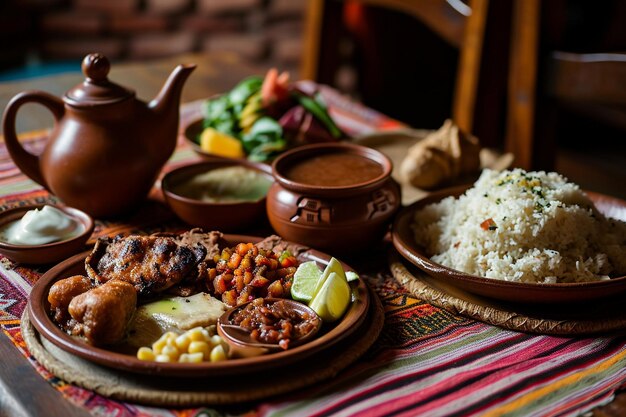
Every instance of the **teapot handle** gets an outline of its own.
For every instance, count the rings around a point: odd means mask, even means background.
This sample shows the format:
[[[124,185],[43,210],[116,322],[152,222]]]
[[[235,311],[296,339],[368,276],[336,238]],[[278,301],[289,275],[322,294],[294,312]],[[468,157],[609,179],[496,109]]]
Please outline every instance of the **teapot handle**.
[[[25,91],[14,96],[7,106],[5,110],[2,122],[3,132],[6,145],[8,151],[16,165],[29,177],[33,180],[48,189],[48,187],[43,177],[39,163],[39,156],[33,154],[24,149],[17,137],[15,127],[17,112],[22,105],[31,102],[41,104],[51,111],[55,119],[55,123],[58,123],[65,113],[63,101],[56,97],[48,93],[40,91]]]

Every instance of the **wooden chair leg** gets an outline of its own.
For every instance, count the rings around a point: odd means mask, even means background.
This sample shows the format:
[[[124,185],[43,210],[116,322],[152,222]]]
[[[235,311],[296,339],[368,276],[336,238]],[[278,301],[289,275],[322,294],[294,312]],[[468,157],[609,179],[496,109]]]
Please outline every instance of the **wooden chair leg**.
[[[308,0],[308,8],[306,16],[304,43],[302,53],[300,73],[302,79],[317,80],[317,70],[319,66],[321,40],[321,36],[325,0]]]
[[[489,0],[474,0],[470,2],[471,14],[468,18],[465,28],[465,33],[460,53],[452,114],[454,120],[462,131],[471,132],[473,128],[474,112],[479,79],[483,41],[489,6]]]
[[[537,82],[538,50],[538,41],[540,26],[540,0],[515,0],[513,7],[513,13],[508,94],[508,108],[506,142],[506,150],[515,154],[515,165],[524,169],[533,169],[535,165],[534,155],[537,151],[537,144],[534,137],[536,108],[535,107],[535,98]]]
[[[335,76],[340,63],[339,50],[336,45],[343,33],[342,23],[344,2],[329,0],[309,0],[308,9],[305,25],[305,36],[300,69],[302,79],[308,79],[327,84],[334,84]],[[333,47],[323,47],[326,45],[333,45]]]

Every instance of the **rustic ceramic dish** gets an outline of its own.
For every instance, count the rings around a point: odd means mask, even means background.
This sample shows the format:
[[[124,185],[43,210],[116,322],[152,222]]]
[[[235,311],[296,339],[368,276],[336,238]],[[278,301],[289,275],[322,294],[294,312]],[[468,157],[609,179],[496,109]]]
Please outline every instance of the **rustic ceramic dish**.
[[[176,193],[175,188],[180,184],[188,180],[192,177],[215,169],[233,166],[243,166],[257,171],[273,181],[269,166],[244,160],[224,159],[214,159],[180,167],[170,172],[164,176],[161,185],[166,202],[172,210],[180,219],[193,226],[201,227],[207,230],[218,230],[226,232],[240,231],[262,222],[265,224],[265,212],[266,198],[264,197],[256,201],[234,202],[206,202],[186,197]]]
[[[385,155],[371,148],[345,143],[325,143],[303,146],[286,152],[278,157],[272,165],[275,182],[270,188],[267,199],[267,214],[273,228],[283,238],[335,253],[355,252],[372,246],[383,238],[394,215],[401,204],[400,187],[391,177],[392,163]],[[312,185],[291,180],[288,176],[289,170],[303,162],[325,155],[356,156],[372,161],[380,167],[380,174],[368,180],[339,186]]]
[[[40,334],[65,351],[98,364],[135,373],[188,377],[199,377],[243,374],[264,370],[270,370],[276,367],[301,361],[313,354],[329,349],[342,340],[351,337],[359,328],[367,316],[370,301],[368,289],[362,279],[355,282],[352,287],[353,301],[341,321],[331,326],[323,326],[318,337],[305,344],[284,351],[258,357],[235,359],[220,362],[196,364],[176,363],[165,363],[142,361],[131,355],[89,345],[81,339],[69,336],[54,323],[48,315],[49,305],[47,298],[50,287],[58,280],[77,274],[85,274],[84,261],[89,252],[84,252],[72,257],[52,268],[39,279],[30,293],[28,309],[31,321]],[[300,255],[300,262],[314,260],[323,268],[329,261],[331,256],[314,250],[309,250]],[[240,242],[259,242],[261,238],[241,235],[224,235],[230,246]],[[353,270],[347,265],[343,264],[344,269]]]
[[[531,303],[567,303],[597,300],[601,298],[622,294],[626,292],[626,277],[617,277],[610,280],[583,283],[540,284],[512,282],[475,276],[452,269],[432,261],[420,246],[415,243],[411,226],[415,212],[429,204],[437,202],[449,196],[459,196],[468,188],[464,186],[449,189],[434,193],[423,199],[405,208],[397,215],[392,228],[392,239],[395,247],[403,257],[433,277],[470,293],[508,302]],[[626,221],[626,201],[592,192],[586,192],[600,212],[610,217]]]
[[[16,262],[28,264],[48,264],[58,262],[84,250],[85,244],[91,235],[94,229],[94,221],[89,215],[77,209],[63,206],[54,206],[80,223],[84,230],[78,235],[72,238],[52,243],[37,245],[17,245],[8,243],[0,240],[0,253],[12,260]],[[0,213],[0,229],[9,223],[20,220],[28,211],[43,208],[44,204],[36,204],[13,208]]]
[[[279,352],[283,350],[278,344],[271,344],[259,342],[252,339],[247,331],[240,327],[232,324],[232,319],[233,315],[249,304],[249,302],[227,310],[218,320],[217,325],[217,330],[219,334],[230,346],[230,354],[236,357],[250,357],[257,356],[271,352]],[[266,299],[264,303],[272,303],[277,301],[281,301],[287,304],[290,309],[301,314],[307,313],[312,317],[317,315],[311,308],[304,304],[290,299]],[[321,328],[322,322],[318,317],[318,325],[308,333],[301,337],[290,341],[289,346],[290,349],[312,340]]]

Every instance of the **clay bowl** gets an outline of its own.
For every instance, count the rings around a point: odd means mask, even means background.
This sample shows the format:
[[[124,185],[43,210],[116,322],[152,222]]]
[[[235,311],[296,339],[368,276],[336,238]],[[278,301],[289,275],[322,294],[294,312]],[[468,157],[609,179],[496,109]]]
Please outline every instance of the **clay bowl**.
[[[573,303],[593,302],[608,297],[622,296],[626,291],[626,276],[617,277],[607,280],[590,282],[545,284],[515,282],[486,278],[465,273],[434,262],[421,246],[415,242],[411,225],[415,212],[429,204],[438,202],[449,196],[457,197],[464,193],[468,186],[461,186],[439,191],[402,209],[395,218],[392,230],[393,245],[405,259],[442,283],[451,285],[469,293],[508,303],[516,303],[554,305]],[[586,193],[596,206],[599,211],[608,217],[626,221],[626,201],[597,193],[586,191]]]
[[[217,330],[220,336],[229,344],[231,357],[253,357],[272,352],[279,352],[284,350],[277,344],[263,343],[252,339],[248,331],[239,326],[232,324],[232,320],[233,316],[252,302],[252,301],[227,310],[218,320],[217,325]],[[285,303],[289,309],[294,311],[300,315],[306,314],[317,318],[317,325],[308,333],[296,339],[291,340],[289,344],[289,349],[303,344],[313,339],[320,329],[323,322],[312,309],[304,304],[290,299],[284,299],[268,298],[264,300],[264,305],[268,305],[280,301]]]
[[[184,196],[176,191],[177,187],[189,180],[194,176],[216,169],[234,166],[242,166],[257,171],[273,182],[269,166],[244,160],[226,159],[214,159],[188,165],[176,169],[165,175],[162,181],[162,190],[167,204],[178,217],[189,225],[200,227],[206,230],[219,230],[225,232],[241,231],[252,226],[265,222],[265,211],[266,197],[253,201],[223,202],[208,202]]]
[[[72,238],[52,243],[36,245],[20,245],[8,243],[0,239],[0,253],[15,262],[27,264],[48,264],[58,262],[84,250],[85,244],[91,235],[94,229],[94,221],[89,215],[77,209],[68,207],[55,205],[54,207],[62,211],[74,219],[82,225],[83,231],[78,235]],[[44,208],[44,204],[34,204],[10,209],[0,213],[0,230],[7,225],[22,218],[27,211]]]
[[[387,156],[372,148],[344,143],[324,143],[298,147],[279,156],[273,163],[272,168],[275,181],[269,191],[267,201],[267,214],[273,229],[283,238],[330,252],[344,254],[369,248],[381,240],[401,203],[400,187],[391,177],[392,163]],[[292,175],[293,169],[303,165],[311,166],[313,160],[312,177],[318,177],[321,171],[332,173],[323,180],[302,180]],[[366,165],[379,167],[367,175],[353,174],[364,161]],[[322,158],[328,161],[328,157],[333,158],[328,167],[319,169],[315,164]],[[342,178],[339,184],[332,178]]]

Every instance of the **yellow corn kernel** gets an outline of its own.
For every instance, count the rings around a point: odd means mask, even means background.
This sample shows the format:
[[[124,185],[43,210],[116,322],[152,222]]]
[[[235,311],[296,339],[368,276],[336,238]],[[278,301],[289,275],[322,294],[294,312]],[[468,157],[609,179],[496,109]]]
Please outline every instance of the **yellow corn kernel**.
[[[205,359],[208,360],[210,357],[211,350],[208,344],[204,341],[192,341],[189,346],[188,351],[188,353],[202,353]]]
[[[222,361],[227,359],[226,354],[222,346],[223,345],[218,345],[212,349],[210,353],[210,361],[213,362]]]
[[[139,360],[150,361],[154,361],[156,357],[153,351],[148,347],[140,347],[137,353],[137,357]]]
[[[161,353],[168,356],[173,360],[177,360],[180,354],[178,349],[174,346],[167,345],[163,348]]]
[[[171,331],[167,332],[161,337],[164,337],[167,343],[167,345],[171,345],[169,346],[175,345],[175,341],[178,336],[180,336],[176,333]]]
[[[224,343],[223,339],[218,335],[213,335],[210,340],[212,345],[215,346],[223,345]]]
[[[203,328],[202,327],[201,332],[204,338],[204,341],[210,341],[210,339],[211,335],[209,333],[207,329]]]
[[[188,348],[191,341],[190,337],[185,333],[182,334],[175,339],[175,344],[178,349],[182,352],[186,352]]]
[[[202,332],[202,328],[200,327],[196,327],[186,332],[187,336],[189,337],[191,341],[203,341],[205,340],[204,336]]]
[[[203,360],[203,354],[199,352],[195,353],[183,353],[179,358],[179,362],[184,363],[201,363]]]
[[[164,362],[162,363],[170,362],[172,361],[170,357],[168,355],[160,354],[155,357],[156,362]]]
[[[167,342],[165,338],[162,337],[152,344],[152,348],[153,352],[157,355],[161,354],[162,350],[167,344]]]

